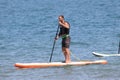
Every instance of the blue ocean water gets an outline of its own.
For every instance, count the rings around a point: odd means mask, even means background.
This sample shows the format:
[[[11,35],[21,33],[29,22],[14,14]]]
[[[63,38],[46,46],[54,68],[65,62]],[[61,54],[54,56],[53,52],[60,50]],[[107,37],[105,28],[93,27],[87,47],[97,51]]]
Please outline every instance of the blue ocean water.
[[[51,0],[53,1],[47,0],[0,0],[0,79],[3,80],[91,80],[120,80],[120,73],[119,75],[120,69],[120,57],[109,57],[99,58],[92,55],[92,52],[111,53],[115,54],[118,50],[118,45],[120,38],[120,1],[118,0],[62,0]],[[70,48],[71,52],[81,60],[94,60],[103,59],[108,60],[108,65],[93,65],[83,66],[77,67],[79,66],[61,67],[52,68],[38,69],[31,69],[17,70],[14,66],[15,63],[20,62],[48,62],[51,53],[53,42],[57,27],[58,23],[57,18],[60,14],[64,15],[66,20],[70,23],[71,27],[71,33],[70,31],[71,39],[71,44]],[[56,44],[53,56],[52,61],[63,61],[64,57],[61,50],[61,38],[56,43]],[[74,62],[75,59],[71,54],[71,58]]]

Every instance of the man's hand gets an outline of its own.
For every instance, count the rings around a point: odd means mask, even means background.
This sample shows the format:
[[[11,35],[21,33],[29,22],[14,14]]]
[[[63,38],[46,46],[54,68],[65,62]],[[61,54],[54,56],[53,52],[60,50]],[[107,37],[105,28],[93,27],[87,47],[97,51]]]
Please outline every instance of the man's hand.
[[[58,34],[55,38],[55,40],[58,40],[59,38]]]
[[[59,24],[62,25],[63,24],[62,21],[59,21]]]

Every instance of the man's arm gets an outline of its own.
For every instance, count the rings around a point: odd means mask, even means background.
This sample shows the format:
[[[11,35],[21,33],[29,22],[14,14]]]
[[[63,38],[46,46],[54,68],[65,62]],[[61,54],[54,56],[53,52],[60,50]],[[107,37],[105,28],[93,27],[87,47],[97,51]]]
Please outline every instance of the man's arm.
[[[69,26],[68,22],[64,22],[64,23],[60,21],[59,20],[59,24],[66,28],[69,28]]]

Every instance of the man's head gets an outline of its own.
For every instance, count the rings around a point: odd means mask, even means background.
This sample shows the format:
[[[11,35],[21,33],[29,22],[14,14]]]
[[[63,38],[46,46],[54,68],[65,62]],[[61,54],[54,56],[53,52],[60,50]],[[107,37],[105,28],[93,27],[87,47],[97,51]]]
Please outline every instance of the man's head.
[[[61,15],[58,17],[59,21],[64,21],[64,17],[65,16]]]

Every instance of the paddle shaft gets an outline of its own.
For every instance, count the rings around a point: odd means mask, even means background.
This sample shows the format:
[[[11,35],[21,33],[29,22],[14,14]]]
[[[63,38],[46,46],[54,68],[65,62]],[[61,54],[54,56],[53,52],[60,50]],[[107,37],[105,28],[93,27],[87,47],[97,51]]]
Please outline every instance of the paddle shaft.
[[[50,57],[49,62],[51,62],[54,49],[56,41],[54,38],[54,41],[51,54]],[[57,37],[59,29],[59,24],[58,26],[55,37]]]
[[[120,40],[119,43],[118,54],[120,54]]]

